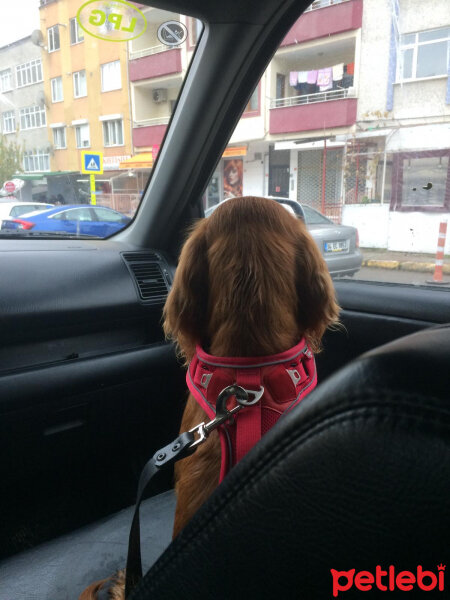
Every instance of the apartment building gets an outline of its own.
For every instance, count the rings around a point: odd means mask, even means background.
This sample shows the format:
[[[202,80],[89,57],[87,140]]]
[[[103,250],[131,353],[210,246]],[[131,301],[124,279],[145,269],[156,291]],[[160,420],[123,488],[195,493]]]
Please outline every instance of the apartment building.
[[[49,182],[49,194],[61,194],[65,202],[79,202],[90,198],[88,176],[80,174],[82,165],[81,153],[85,150],[103,153],[104,174],[96,176],[97,192],[106,194],[105,201],[113,189],[115,179],[121,176],[118,165],[132,155],[131,127],[127,59],[127,44],[102,40],[84,32],[76,20],[80,4],[78,0],[41,0],[40,13],[42,40],[42,58],[47,114],[48,134],[52,144],[51,169],[54,175]],[[137,186],[136,180],[126,182]]]
[[[30,35],[0,48],[0,93],[1,131],[7,142],[15,142],[23,150],[23,161],[21,178],[26,183],[20,191],[20,197],[25,200],[31,200],[33,195],[39,200],[39,194],[45,190],[45,182],[42,173],[50,171],[50,160],[51,146],[48,138],[47,123],[48,118],[44,91],[43,72],[40,49],[32,41]],[[1,187],[4,182],[0,182]]]
[[[419,0],[316,0],[294,25],[283,41],[256,89],[230,141],[240,156],[222,159],[207,192],[206,207],[229,195],[258,194],[289,197],[317,208],[333,220],[359,227],[361,245],[410,252],[435,252],[440,221],[448,218],[450,210],[450,17],[447,0],[433,0],[433,10],[425,9]]]
[[[352,143],[350,163],[358,160],[363,169],[365,204],[353,197],[345,197],[342,218],[346,224],[357,224],[362,245],[373,247],[381,246],[392,250],[435,253],[440,222],[449,218],[450,209],[450,16],[448,0],[433,0],[432,11],[419,0],[364,0],[364,9],[361,42],[360,75],[357,121]],[[385,14],[380,19],[380,10]]]

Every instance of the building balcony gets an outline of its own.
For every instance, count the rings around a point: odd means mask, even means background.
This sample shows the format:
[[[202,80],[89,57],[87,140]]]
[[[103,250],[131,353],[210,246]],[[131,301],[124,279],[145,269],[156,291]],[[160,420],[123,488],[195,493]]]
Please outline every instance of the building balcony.
[[[136,122],[133,125],[133,144],[135,148],[149,147],[161,144],[165,134],[170,117],[164,117],[162,118],[152,119]]]
[[[362,0],[316,0],[311,7],[297,21],[281,43],[281,47],[302,43],[316,39],[338,34],[358,29],[362,27],[362,18],[363,4]]]
[[[321,92],[314,94],[277,99],[271,101],[269,124],[269,134],[278,134],[320,130],[353,125],[356,121],[357,107],[357,99],[348,95],[353,92],[352,88]]]
[[[181,54],[181,49],[174,49],[161,51],[162,46],[158,46],[134,52],[130,55],[129,68],[129,76],[131,82],[136,82],[158,77],[181,73],[182,69]]]

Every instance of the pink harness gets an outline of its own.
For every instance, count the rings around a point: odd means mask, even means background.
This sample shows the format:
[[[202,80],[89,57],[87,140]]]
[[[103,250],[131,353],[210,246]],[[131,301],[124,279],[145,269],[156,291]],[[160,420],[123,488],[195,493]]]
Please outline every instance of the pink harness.
[[[293,409],[317,384],[315,359],[303,338],[296,346],[284,352],[269,356],[237,358],[231,357],[216,357],[208,354],[198,345],[195,354],[189,365],[186,377],[188,387],[195,398],[211,420],[216,416],[215,406],[216,400],[222,390],[228,386],[235,384],[256,392],[263,386],[264,392],[260,401],[252,406],[247,406],[235,418],[233,423],[219,427],[222,455],[220,477],[220,483],[231,467],[235,465],[261,438],[277,421],[283,414]]]

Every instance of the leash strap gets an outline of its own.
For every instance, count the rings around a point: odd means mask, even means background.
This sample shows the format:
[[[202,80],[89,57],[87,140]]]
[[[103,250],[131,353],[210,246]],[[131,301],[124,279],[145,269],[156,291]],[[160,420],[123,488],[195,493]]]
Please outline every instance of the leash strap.
[[[195,451],[196,447],[192,447],[195,440],[195,436],[193,432],[185,432],[179,436],[171,443],[157,451],[144,467],[141,473],[138,486],[136,505],[130,531],[126,572],[125,595],[126,599],[142,577],[142,568],[140,538],[140,527],[139,510],[143,495],[148,485],[155,475],[163,468],[191,454]]]
[[[171,443],[157,451],[144,467],[141,473],[138,486],[136,505],[130,530],[126,570],[125,593],[126,599],[142,578],[142,567],[140,537],[140,527],[139,510],[143,495],[148,485],[155,475],[163,468],[194,453],[198,445],[204,442],[213,430],[230,421],[236,413],[244,407],[252,407],[259,402],[264,392],[263,386],[259,391],[247,390],[238,385],[232,385],[223,389],[219,395],[217,400],[215,416],[212,420],[206,423],[202,422],[191,430],[180,435]],[[227,408],[227,400],[233,396],[237,402],[233,408]]]

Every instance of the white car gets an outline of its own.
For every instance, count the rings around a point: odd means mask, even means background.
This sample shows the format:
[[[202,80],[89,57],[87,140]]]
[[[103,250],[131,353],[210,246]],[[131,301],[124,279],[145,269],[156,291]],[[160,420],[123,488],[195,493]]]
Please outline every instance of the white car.
[[[14,201],[8,202],[0,201],[0,228],[4,220],[11,218],[17,218],[29,213],[33,211],[46,210],[50,208],[53,208],[53,204],[34,202],[28,202]]]

